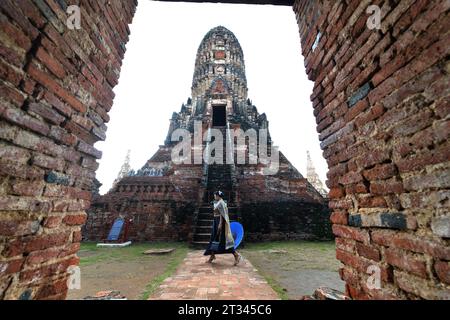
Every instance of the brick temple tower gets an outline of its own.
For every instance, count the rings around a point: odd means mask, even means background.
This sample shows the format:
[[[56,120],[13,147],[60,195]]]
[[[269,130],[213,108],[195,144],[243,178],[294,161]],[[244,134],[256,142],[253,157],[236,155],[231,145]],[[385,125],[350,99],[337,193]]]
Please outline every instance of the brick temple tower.
[[[173,112],[166,141],[139,171],[129,171],[127,176],[118,181],[105,196],[95,196],[84,230],[84,238],[92,240],[104,237],[118,215],[133,217],[133,223],[128,231],[130,239],[139,241],[162,240],[188,240],[195,244],[202,245],[209,240],[212,215],[211,204],[213,192],[219,189],[225,193],[230,211],[231,220],[239,220],[244,224],[247,240],[312,239],[326,239],[332,237],[326,200],[273,145],[268,129],[269,123],[265,114],[260,114],[247,95],[248,92],[243,51],[235,35],[224,27],[220,26],[210,30],[200,44],[196,58],[191,97],[182,106],[180,112]],[[179,132],[186,132],[191,141],[188,152],[174,152],[180,145]],[[276,170],[272,167],[275,154],[279,155]],[[270,161],[262,161],[261,152],[266,155]],[[180,162],[180,157],[174,158],[175,153],[185,160]],[[242,137],[236,133],[245,133]]]

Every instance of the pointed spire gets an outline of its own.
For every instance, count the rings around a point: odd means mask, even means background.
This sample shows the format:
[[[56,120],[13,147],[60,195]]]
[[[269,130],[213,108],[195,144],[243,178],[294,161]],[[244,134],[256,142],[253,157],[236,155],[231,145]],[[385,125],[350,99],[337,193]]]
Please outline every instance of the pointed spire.
[[[328,193],[324,187],[324,185],[317,174],[313,163],[309,151],[307,151],[307,179],[311,184],[323,197],[327,197]]]
[[[131,150],[128,150],[123,164],[122,165],[117,177],[114,181],[113,184],[112,188],[114,188],[117,183],[125,177],[129,175],[127,174],[131,171],[130,160],[130,156]]]
[[[307,174],[308,180],[310,176],[311,177],[316,174],[314,165],[313,164],[310,154],[309,150],[307,150]]]

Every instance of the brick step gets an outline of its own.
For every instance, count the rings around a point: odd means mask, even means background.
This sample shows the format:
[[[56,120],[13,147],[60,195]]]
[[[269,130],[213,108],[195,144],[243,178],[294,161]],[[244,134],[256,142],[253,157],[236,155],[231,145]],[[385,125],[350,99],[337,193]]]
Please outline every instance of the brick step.
[[[204,206],[199,208],[199,213],[208,213],[212,212],[213,208],[212,210],[212,206]]]
[[[194,227],[194,232],[191,244],[192,247],[196,247],[203,248],[209,243],[211,236],[211,229],[213,222],[213,211],[212,204],[204,203],[198,209],[197,223]],[[228,207],[230,219],[231,221],[236,220],[237,216],[238,208],[234,204]]]
[[[208,181],[208,190],[211,190],[211,193],[206,193],[205,196],[209,196],[207,200],[208,201],[213,201],[213,192],[219,190],[224,192],[227,200],[228,200],[229,196],[229,190],[233,189],[231,184],[224,184],[223,182],[213,183],[209,183]]]
[[[207,173],[209,174],[208,183],[208,187],[213,187],[213,185],[221,184],[222,185],[227,185],[231,187],[232,184],[231,179],[231,174],[229,173],[226,174],[210,171]]]
[[[196,232],[194,234],[210,233],[211,232],[212,224],[210,225],[197,225],[195,228]]]
[[[214,170],[208,170],[208,173],[213,173],[213,175],[209,175],[208,178],[208,182],[220,182],[231,183],[231,181],[226,180],[224,181],[219,180],[222,178],[227,178],[231,180],[231,172],[225,172]]]
[[[232,189],[232,184],[226,184],[222,182],[212,183],[208,182],[208,189],[213,191],[219,190],[225,192],[226,198],[227,196],[228,198],[228,192],[226,192]],[[210,199],[211,201],[213,200],[212,193],[211,191],[211,195]]]
[[[213,172],[218,174],[229,175],[231,172],[231,165],[224,164],[222,165],[217,165],[214,167],[211,166],[211,164],[208,168],[208,172]],[[214,176],[211,177],[214,178]]]
[[[208,181],[219,181],[219,178],[222,177],[231,177],[231,169],[226,169],[219,170],[215,169],[213,170],[209,169],[208,172],[209,173],[213,173],[216,175],[209,175],[208,177]]]
[[[205,242],[209,243],[210,237],[211,239],[211,234],[194,234],[193,241],[194,242]]]
[[[212,206],[204,206],[199,208],[199,213],[212,213],[213,209]],[[237,212],[237,207],[231,206],[233,207],[228,207],[228,211],[229,213],[233,213]]]
[[[196,230],[196,231],[193,236],[193,240],[196,241],[209,241],[211,237],[211,228],[209,228],[205,231],[206,230],[198,231]],[[195,228],[197,229],[197,227]]]
[[[197,227],[208,226],[212,226],[213,220],[211,219],[200,219],[198,220],[197,221]]]
[[[211,213],[199,213],[198,216],[198,220],[209,220],[212,225],[213,215],[212,213]],[[229,216],[230,220],[235,220],[237,217],[237,213],[229,213]]]
[[[206,248],[209,243],[209,241],[194,241],[192,242],[191,243],[191,247],[195,248],[196,249],[206,249]]]
[[[209,206],[205,203],[203,203],[202,206],[202,208],[208,208],[206,209],[202,209],[203,213],[208,212],[212,212],[212,206],[213,205]],[[236,207],[234,203],[233,203],[231,207],[228,207],[228,212],[236,212],[238,207]],[[237,209],[234,209],[235,208]]]
[[[213,213],[211,212],[207,213],[209,212],[204,212],[202,213],[198,213],[198,220],[213,220]]]
[[[236,193],[233,189],[231,185],[227,186],[219,185],[215,184],[213,185],[209,183],[206,191],[204,192],[203,197],[203,202],[206,203],[210,203],[214,200],[213,193],[217,190],[221,190],[225,195],[225,200],[230,203],[234,203],[234,201],[236,197]]]
[[[231,183],[223,183],[223,181],[217,181],[219,182],[215,183],[208,182],[208,189],[210,190],[217,191],[215,190],[225,191],[223,190],[227,191],[233,188]],[[211,196],[211,200],[213,199]],[[226,195],[228,194],[226,193],[225,193]]]
[[[232,169],[231,165],[223,164],[225,165],[212,165],[208,166],[208,182],[218,182],[231,183],[231,177]]]
[[[223,185],[227,185],[231,187],[232,183],[231,179],[231,175],[230,173],[226,174],[219,173],[210,171],[208,172],[211,173],[215,175],[215,176],[212,177],[210,173],[209,176],[208,183],[208,187],[213,187],[213,185],[221,184]]]
[[[211,233],[201,232],[203,233],[194,233],[193,241],[210,241],[211,235]]]
[[[224,168],[222,168],[218,169],[209,167],[208,169],[208,173],[212,172],[218,175],[216,176],[212,175],[211,177],[210,175],[208,180],[218,180],[217,177],[221,176],[225,177],[227,176],[231,176],[231,167],[227,166],[229,165],[224,165]]]
[[[212,173],[215,175],[209,175],[208,177],[208,181],[220,181],[220,178],[231,178],[231,172],[227,171],[209,170],[208,169],[208,173]],[[225,180],[224,182],[231,182],[226,180]]]

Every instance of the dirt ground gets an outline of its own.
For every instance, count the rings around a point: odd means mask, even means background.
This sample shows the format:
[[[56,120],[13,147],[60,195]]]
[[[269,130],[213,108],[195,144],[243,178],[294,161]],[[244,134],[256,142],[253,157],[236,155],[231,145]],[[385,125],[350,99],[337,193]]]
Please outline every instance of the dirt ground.
[[[80,258],[81,280],[81,290],[70,290],[67,299],[72,300],[76,300],[95,295],[97,292],[105,290],[117,290],[129,300],[143,299],[150,293],[150,289],[155,286],[167,276],[164,276],[177,266],[186,255],[188,250],[186,245],[177,243],[155,244],[138,244],[123,248],[97,248],[95,244],[91,243],[83,243],[78,254]],[[143,255],[143,251],[157,248],[177,248],[174,252],[162,255]]]
[[[159,284],[174,272],[190,250],[186,243],[154,243],[134,244],[130,247],[120,248],[97,248],[94,243],[83,243],[79,252],[81,273],[81,290],[70,290],[67,299],[82,299],[88,296],[94,296],[98,291],[111,290],[117,290],[129,300],[145,299],[158,288]],[[292,241],[288,242],[276,242],[253,244],[246,244],[244,248],[239,250],[245,258],[249,260],[258,271],[268,282],[282,299],[297,299],[304,295],[311,295],[317,287],[324,286],[339,290],[344,292],[344,282],[340,280],[338,273],[340,263],[335,258],[335,247],[334,242],[315,242]],[[142,254],[146,249],[177,248],[173,253],[162,255],[146,255]]]
[[[244,256],[249,259],[252,263],[266,278],[272,285],[277,292],[285,299],[297,299],[304,295],[311,295],[316,288],[323,286],[329,287],[344,292],[345,290],[345,283],[339,277],[338,270],[341,264],[335,257],[335,246],[334,242],[309,242],[296,241],[292,242],[277,242],[257,244],[248,244],[240,251]]]

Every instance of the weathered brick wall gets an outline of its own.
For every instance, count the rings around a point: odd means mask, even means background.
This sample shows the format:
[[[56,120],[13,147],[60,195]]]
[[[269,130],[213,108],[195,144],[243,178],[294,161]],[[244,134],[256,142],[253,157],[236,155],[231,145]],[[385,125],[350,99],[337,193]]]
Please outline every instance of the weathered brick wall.
[[[93,204],[88,210],[88,219],[82,230],[83,241],[105,241],[116,218],[120,217],[132,220],[128,227],[127,240],[140,242],[153,241],[188,241],[190,233],[192,230],[192,218],[196,207],[190,203],[185,203],[180,200],[176,200],[176,197],[169,200],[143,200],[130,202],[126,195],[123,194],[114,199],[100,199]],[[168,193],[169,198],[172,194]],[[116,210],[115,206],[119,206]]]
[[[329,240],[334,239],[331,229],[330,216],[327,200],[323,198],[305,178],[292,174],[283,156],[280,160],[280,169],[277,175],[269,176],[261,175],[261,166],[237,166],[238,176],[239,216],[245,230],[245,241],[302,240]]]
[[[337,257],[346,264],[341,273],[353,298],[437,298],[448,297],[450,251],[449,246],[448,152],[449,76],[449,31],[448,0],[365,1],[353,0],[341,1],[297,0],[294,6],[308,75],[315,83],[312,99],[325,157],[330,167],[328,176],[334,232],[337,236]],[[90,187],[100,154],[93,146],[94,142],[103,139],[114,94],[111,90],[117,83],[129,31],[127,26],[131,21],[136,5],[135,1],[80,0],[83,30],[68,30],[66,25],[65,0],[1,0],[0,5],[0,90],[0,298],[65,298],[66,292],[67,266],[77,263],[76,252],[79,246],[80,232],[90,200]],[[382,30],[370,30],[365,26],[368,15],[364,12],[369,4],[378,4],[382,9]],[[381,290],[369,290],[366,284],[367,267],[373,264],[380,266],[383,281]],[[319,30],[322,36],[312,51]]]
[[[172,176],[152,177],[127,177],[123,179],[109,192],[102,196],[97,196],[93,199],[91,207],[87,211],[88,216],[82,232],[83,240],[98,241],[105,240],[113,224],[114,220],[120,216],[124,218],[131,218],[132,222],[128,229],[128,240],[135,241],[189,241],[191,235],[194,212],[198,205],[199,190],[201,179],[202,167],[190,165],[175,166],[176,174]]]
[[[330,218],[330,213],[326,204],[314,203],[310,203],[302,201],[269,201],[262,200],[254,202],[246,202],[240,205],[240,219],[245,231],[245,240],[250,242],[255,241],[305,240],[317,240],[321,241],[334,239],[331,229]]]
[[[291,240],[295,239],[310,240],[329,240],[334,238],[331,231],[330,214],[327,201],[318,194],[313,197],[318,191],[307,189],[312,188],[305,179],[282,179],[274,177],[268,177],[253,175],[239,180],[239,194],[240,202],[239,215],[246,233],[246,240],[253,241],[280,240]]]
[[[81,236],[80,227],[85,221],[85,209],[89,207],[91,194],[89,190],[98,165],[96,161],[102,154],[93,147],[94,142],[104,139],[110,110],[114,96],[112,89],[117,84],[121,65],[129,32],[128,25],[131,21],[136,7],[135,0],[115,1],[82,0],[78,1],[36,0],[1,0],[0,5],[0,92],[0,299],[60,299],[66,296],[67,266],[78,264],[77,253]],[[70,30],[66,24],[67,18],[66,7],[71,4],[79,4],[81,9],[81,30]]]
[[[356,299],[377,298],[411,299],[422,298],[435,299],[450,298],[450,239],[449,191],[450,183],[449,108],[450,36],[449,1],[362,1],[358,0],[336,1],[298,1],[294,5],[308,77],[316,83],[311,97],[322,149],[329,166],[327,185],[330,189],[333,229],[337,239],[337,258],[345,264],[340,273],[346,284],[347,293]],[[369,16],[365,9],[373,3],[381,8],[381,29],[370,30],[365,24]],[[381,273],[381,289],[371,289],[368,280],[371,265],[379,266]]]

